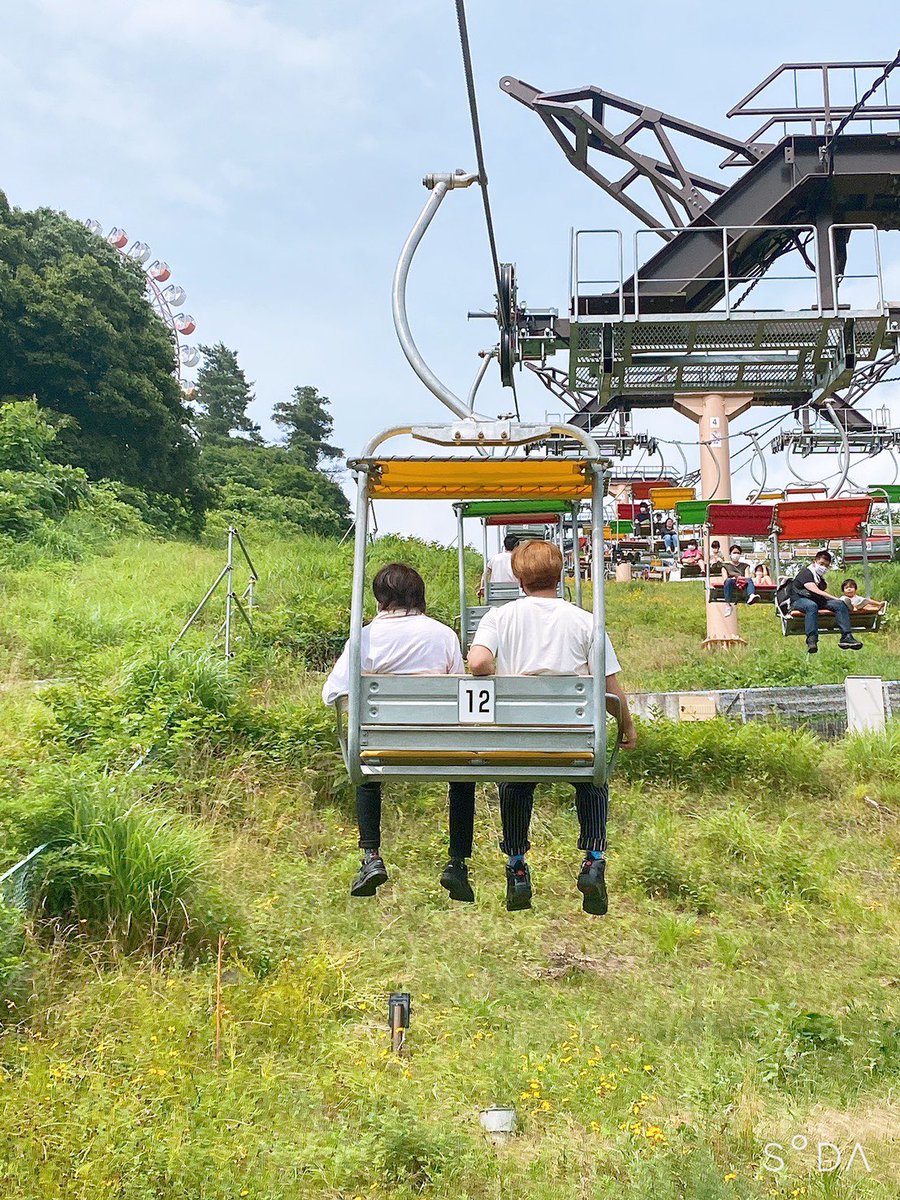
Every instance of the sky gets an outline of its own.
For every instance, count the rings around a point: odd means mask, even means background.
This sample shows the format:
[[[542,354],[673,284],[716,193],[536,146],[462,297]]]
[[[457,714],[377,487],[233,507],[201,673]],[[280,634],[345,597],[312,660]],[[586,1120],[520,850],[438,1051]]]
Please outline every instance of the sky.
[[[124,229],[170,263],[197,323],[196,342],[222,341],[235,350],[256,391],[252,415],[272,437],[271,408],[297,385],[313,384],[332,401],[336,442],[353,455],[374,432],[398,422],[442,419],[445,412],[412,374],[398,345],[391,321],[390,282],[399,251],[425,200],[424,173],[475,167],[453,0],[271,0],[19,0],[4,7],[4,37],[0,47],[0,186],[19,207],[48,206]],[[597,0],[564,11],[533,0],[468,0],[468,16],[499,257],[517,264],[521,301],[566,310],[569,229],[635,226],[625,211],[567,163],[536,116],[500,92],[497,80],[508,73],[549,91],[591,83],[711,127],[729,131],[726,110],[782,61],[889,60],[900,42],[896,0],[870,0],[865,21],[851,21],[837,0],[796,0],[785,22],[783,3],[757,0],[751,18],[733,19],[721,3],[615,5]],[[492,309],[494,284],[477,187],[448,196],[414,262],[408,297],[413,332],[433,370],[458,394],[467,394],[478,365],[477,352],[497,340],[494,323],[467,319],[470,309]],[[453,536],[451,519],[414,505],[380,505],[379,526],[437,538]],[[671,412],[635,418],[634,428],[684,442],[690,465],[697,466],[696,428]],[[518,388],[523,416],[537,420],[560,405],[526,372]],[[510,398],[491,369],[479,397],[482,412],[508,411]],[[900,299],[900,245],[892,234],[883,247],[888,295]],[[900,425],[900,385],[887,384],[867,404],[888,405]],[[894,466],[882,460],[853,472],[857,479],[892,478]],[[801,460],[799,470],[811,480],[834,468],[817,458]],[[769,482],[789,479],[782,457],[771,461]],[[775,410],[756,410],[734,428],[766,421]],[[752,486],[746,471],[736,480],[735,497]],[[663,451],[672,467],[681,461],[673,448]]]

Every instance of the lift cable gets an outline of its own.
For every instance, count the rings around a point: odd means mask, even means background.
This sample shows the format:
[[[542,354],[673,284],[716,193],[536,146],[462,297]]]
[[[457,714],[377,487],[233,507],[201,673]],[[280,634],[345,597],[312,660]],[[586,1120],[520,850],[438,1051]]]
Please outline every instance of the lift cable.
[[[455,0],[456,12],[466,85],[479,180],[481,188],[486,226],[496,287],[499,320],[503,334],[510,335],[513,328],[508,307],[503,301],[505,291],[497,248],[488,188],[488,183],[477,104],[473,69],[464,0]],[[516,419],[520,420],[517,392],[513,380],[512,387]]]
[[[830,171],[833,165],[833,146],[836,139],[850,122],[855,118],[867,102],[885,82],[894,69],[900,66],[900,50],[898,50],[893,60],[887,64],[884,70],[848,113],[844,116],[828,139],[820,149],[820,158],[824,163],[827,159]]]
[[[479,178],[482,193],[486,224],[498,297],[501,291],[501,272],[494,231],[488,188],[488,179],[486,171],[476,97],[474,77],[466,18],[464,0],[455,0],[456,10],[466,83]],[[508,319],[505,314],[501,313],[501,318],[504,322]]]

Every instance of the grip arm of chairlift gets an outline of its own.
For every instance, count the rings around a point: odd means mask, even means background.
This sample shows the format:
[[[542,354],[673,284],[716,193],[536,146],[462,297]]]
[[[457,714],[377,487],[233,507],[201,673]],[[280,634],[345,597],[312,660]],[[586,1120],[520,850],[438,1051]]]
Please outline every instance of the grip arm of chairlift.
[[[402,349],[412,369],[429,390],[460,419],[479,418],[477,414],[440,381],[425,361],[416,344],[410,328],[406,303],[406,289],[410,267],[418,245],[446,194],[450,190],[466,187],[480,180],[478,176],[459,171],[453,174],[436,174],[427,176],[424,182],[430,194],[404,245],[397,263],[392,285],[392,310],[395,330]]]

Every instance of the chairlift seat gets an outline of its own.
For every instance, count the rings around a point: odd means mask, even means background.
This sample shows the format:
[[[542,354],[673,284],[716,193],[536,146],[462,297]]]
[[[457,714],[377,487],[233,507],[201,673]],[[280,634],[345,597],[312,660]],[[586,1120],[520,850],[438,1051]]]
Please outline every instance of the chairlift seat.
[[[876,612],[850,612],[850,630],[865,632],[879,632],[884,614]],[[779,612],[784,636],[805,635],[805,618],[802,610],[793,609],[786,615]],[[820,633],[841,633],[831,609],[818,609],[818,629]]]
[[[545,676],[495,677],[495,720],[489,724],[459,723],[458,692],[460,676],[363,675],[361,699],[360,762],[364,777],[434,778],[438,768],[438,778],[517,781],[541,779],[590,780],[595,777],[593,747],[593,680],[580,676]],[[616,738],[609,737],[609,746],[615,747]]]
[[[775,599],[776,585],[756,585],[756,592],[757,602],[763,604],[774,604]],[[707,597],[709,602],[725,602],[724,589],[722,584],[709,585]],[[736,589],[733,602],[747,602],[747,589]]]
[[[842,543],[842,556],[844,563],[869,561],[870,562],[892,562],[895,556],[894,545],[894,539],[889,537],[868,537],[865,542],[865,560],[863,557],[863,544],[862,539],[844,539]]]

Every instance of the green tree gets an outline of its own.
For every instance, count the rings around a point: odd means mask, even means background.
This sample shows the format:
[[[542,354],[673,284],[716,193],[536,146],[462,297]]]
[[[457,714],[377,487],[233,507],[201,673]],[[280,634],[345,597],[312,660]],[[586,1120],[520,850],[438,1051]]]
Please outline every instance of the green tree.
[[[201,440],[209,442],[231,438],[235,433],[246,435],[247,440],[255,444],[261,444],[260,427],[251,420],[246,411],[255,398],[251,386],[239,364],[236,352],[219,342],[212,346],[200,346],[205,361],[198,374],[193,400],[200,411],[195,421]]]
[[[191,415],[174,373],[175,347],[172,334],[147,303],[143,271],[103,240],[63,214],[45,208],[30,212],[12,208],[0,191],[0,396],[17,399],[35,397],[40,405],[71,418],[60,426],[51,452],[57,461],[83,467],[91,478],[111,478],[173,499],[196,515],[202,511],[203,495],[198,483],[198,454],[190,429]]]
[[[318,389],[311,386],[296,386],[293,391],[291,400],[279,402],[273,408],[273,421],[283,432],[284,445],[309,468],[316,469],[325,462],[343,457],[343,450],[327,442],[333,431],[333,419],[328,411],[329,399],[319,394]]]

